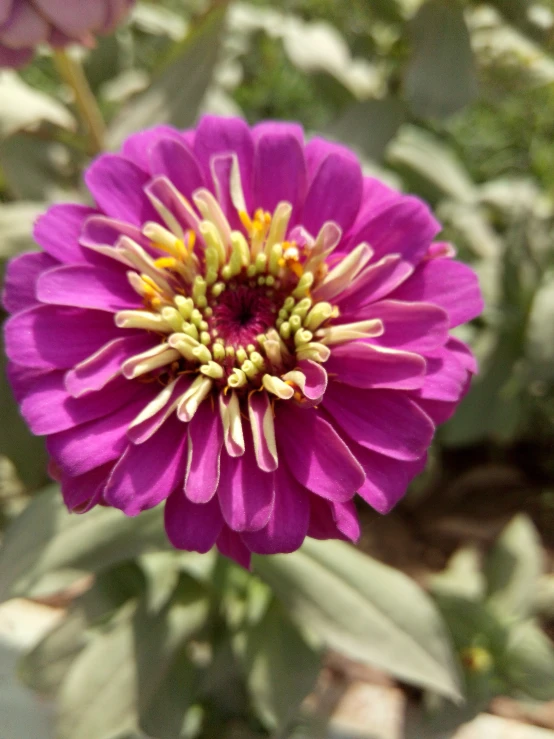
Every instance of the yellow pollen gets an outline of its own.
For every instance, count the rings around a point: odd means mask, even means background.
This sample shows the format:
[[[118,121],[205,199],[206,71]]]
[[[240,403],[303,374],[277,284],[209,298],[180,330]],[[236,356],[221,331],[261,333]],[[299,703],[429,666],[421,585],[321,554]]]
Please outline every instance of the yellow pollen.
[[[175,269],[178,264],[177,260],[173,257],[162,257],[154,261],[154,265],[160,269]]]

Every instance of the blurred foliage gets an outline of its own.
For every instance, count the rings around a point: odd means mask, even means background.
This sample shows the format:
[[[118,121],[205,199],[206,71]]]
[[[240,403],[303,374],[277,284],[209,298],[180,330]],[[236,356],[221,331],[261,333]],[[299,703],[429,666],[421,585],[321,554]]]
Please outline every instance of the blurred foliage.
[[[552,509],[554,414],[554,147],[554,2],[550,0],[349,0],[249,0],[153,0],[139,2],[128,24],[90,50],[77,50],[107,126],[106,147],[116,148],[131,131],[163,121],[188,128],[202,111],[242,115],[253,123],[264,118],[297,119],[308,131],[338,139],[357,150],[365,171],[428,200],[444,225],[443,235],[478,272],[487,304],[484,315],[458,333],[475,348],[482,370],[457,414],[439,433],[433,456],[438,467],[455,451],[509,462],[517,449],[544,505]],[[47,482],[43,444],[27,433],[4,380],[0,393],[3,421],[0,437],[0,524],[5,531],[0,559],[0,597],[47,597],[77,583],[89,584],[72,602],[67,617],[23,660],[22,676],[37,692],[58,699],[60,739],[281,737],[309,735],[311,718],[301,701],[316,683],[322,651],[329,647],[378,667],[424,691],[424,731],[442,734],[483,709],[496,694],[540,701],[554,697],[554,650],[541,624],[554,617],[554,585],[544,568],[537,530],[527,516],[515,517],[488,553],[463,546],[432,584],[433,601],[405,575],[337,542],[309,542],[295,555],[256,559],[254,576],[212,553],[203,556],[168,551],[158,510],[128,520],[116,511],[99,507],[81,518],[67,515],[56,487],[26,501]],[[0,97],[11,101],[0,110],[0,259],[33,247],[30,232],[33,218],[52,201],[86,199],[80,173],[96,152],[86,126],[77,113],[70,89],[58,78],[51,54],[46,49],[24,70],[0,72]],[[461,685],[468,702],[457,707]]]

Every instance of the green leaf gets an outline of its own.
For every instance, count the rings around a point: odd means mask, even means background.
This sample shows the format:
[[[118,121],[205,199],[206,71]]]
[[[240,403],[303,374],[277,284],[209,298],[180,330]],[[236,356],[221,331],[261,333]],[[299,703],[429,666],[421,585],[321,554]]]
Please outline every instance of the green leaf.
[[[503,666],[505,676],[513,691],[520,697],[526,697],[536,700],[550,701],[554,699],[554,648],[552,643],[536,623],[528,621],[519,625],[510,631],[508,644]]]
[[[136,518],[127,517],[116,509],[98,506],[82,516],[67,512],[58,488],[53,486],[34,498],[27,508],[7,530],[0,554],[0,601],[19,595],[46,595],[49,591],[43,585],[46,576],[59,570],[74,570],[76,578],[81,572],[98,572],[116,563],[125,561],[148,551],[167,548],[168,544],[163,527],[163,511],[160,507],[144,512]]]
[[[372,664],[410,683],[426,687],[455,700],[460,700],[459,678],[449,639],[440,616],[430,598],[407,576],[370,558],[341,542],[329,541],[321,542],[308,539],[300,551],[293,554],[255,558],[255,570],[269,584],[295,620],[314,631],[327,645],[357,660]]]
[[[31,87],[20,78],[15,71],[4,69],[0,71],[0,100],[9,101],[0,108],[0,140],[22,130],[37,128],[41,122],[45,121],[66,129],[75,130],[75,121],[67,108],[57,101],[53,97]]]
[[[85,647],[88,641],[86,633],[87,620],[82,609],[74,608],[72,612],[52,629],[29,653],[24,656],[19,665],[19,675],[27,686],[47,697],[54,698],[65,676],[79,652]]]
[[[0,203],[0,259],[7,259],[26,250],[36,248],[32,236],[32,230],[34,221],[46,208],[45,204],[30,202],[20,202],[16,203]]]
[[[158,739],[177,739],[186,712],[191,703],[196,681],[193,668],[183,651],[187,641],[203,624],[207,610],[207,600],[198,597],[201,591],[192,593],[188,603],[175,603],[161,614],[151,617],[143,604],[125,608],[108,629],[94,636],[72,665],[60,689],[58,732],[59,739],[109,739],[119,733],[137,731],[143,721]]]
[[[129,134],[162,122],[181,128],[185,128],[193,124],[197,116],[199,107],[212,79],[220,48],[220,37],[224,26],[225,8],[221,7],[208,15],[200,26],[191,33],[179,47],[178,55],[152,83],[148,89],[126,105],[110,126],[108,139],[111,148],[117,148]]]
[[[388,144],[395,135],[399,127],[404,121],[406,112],[404,103],[397,99],[390,98],[383,100],[370,100],[352,105],[332,124],[323,132],[355,148],[362,154],[376,161],[381,161],[385,150]]]
[[[459,550],[450,558],[447,568],[431,578],[432,593],[458,595],[473,600],[481,600],[485,590],[485,582],[481,570],[481,559],[478,550],[469,546]]]
[[[514,518],[504,530],[487,558],[484,569],[487,585],[489,604],[502,619],[516,619],[529,616],[533,609],[538,582],[543,570],[542,550],[536,529],[528,516],[521,514]]]
[[[474,99],[477,94],[477,84],[473,57],[468,29],[465,22],[462,5],[450,0],[428,0],[417,12],[412,23],[412,55],[406,71],[405,84],[406,96],[414,112],[419,116],[440,118],[448,116],[458,111]]]
[[[256,711],[265,725],[271,729],[287,727],[294,718],[300,704],[313,687],[316,681],[320,665],[319,656],[290,621],[279,604],[274,600],[261,620],[251,629],[247,631],[245,659],[248,685]]]
[[[433,135],[415,126],[402,126],[398,135],[389,147],[387,153],[387,160],[404,178],[410,190],[418,193],[433,203],[447,197],[466,203],[473,203],[479,194],[462,162],[458,159],[450,148]]]

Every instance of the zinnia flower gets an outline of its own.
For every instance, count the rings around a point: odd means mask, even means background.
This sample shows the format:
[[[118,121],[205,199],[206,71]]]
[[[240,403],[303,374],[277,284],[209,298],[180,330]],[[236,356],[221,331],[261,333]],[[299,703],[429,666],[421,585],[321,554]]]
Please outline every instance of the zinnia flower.
[[[109,34],[117,25],[133,4],[135,0],[0,0],[0,66],[18,67],[26,63],[32,58],[36,46],[44,42],[59,47],[77,42],[90,45],[94,34]]]
[[[359,529],[353,498],[357,493],[379,512],[390,510],[422,467],[437,424],[448,418],[467,389],[475,364],[472,353],[448,330],[480,313],[482,305],[476,277],[470,268],[454,260],[451,246],[432,242],[440,227],[421,200],[400,194],[375,179],[363,176],[356,158],[344,147],[316,138],[306,144],[299,125],[269,122],[249,128],[242,120],[204,117],[195,131],[182,132],[163,126],[130,137],[119,154],[101,155],[84,177],[97,206],[55,205],[36,222],[35,237],[44,251],[18,256],[7,271],[5,305],[14,314],[5,325],[11,381],[25,417],[34,433],[47,435],[47,447],[68,508],[82,513],[100,502],[133,516],[164,501],[166,533],[175,547],[205,552],[214,545],[247,567],[251,554],[296,551],[306,536],[357,540]]]

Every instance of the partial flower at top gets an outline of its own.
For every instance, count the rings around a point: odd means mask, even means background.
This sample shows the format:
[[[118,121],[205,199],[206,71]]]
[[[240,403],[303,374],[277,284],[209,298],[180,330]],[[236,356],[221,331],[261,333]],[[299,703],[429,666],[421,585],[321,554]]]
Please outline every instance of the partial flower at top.
[[[423,469],[436,425],[450,417],[476,369],[472,353],[448,331],[478,315],[483,307],[476,277],[470,268],[454,260],[451,246],[433,241],[440,228],[424,203],[363,175],[355,156],[344,147],[316,138],[305,144],[301,127],[291,123],[263,123],[250,129],[242,120],[204,117],[195,131],[179,132],[164,125],[128,138],[121,154],[104,154],[91,165],[85,179],[97,206],[55,205],[37,222],[34,236],[44,251],[22,255],[11,262],[7,271],[5,305],[13,314],[5,328],[11,382],[27,422],[36,434],[46,434],[52,475],[59,480],[68,509],[83,512],[98,504],[113,506],[132,516],[164,502],[167,535],[176,548],[206,552],[213,546],[248,567],[251,553],[294,552],[306,537],[356,540],[360,533],[353,496],[357,493],[379,512],[387,512],[404,493],[410,480]]]
[[[95,35],[111,33],[134,3],[134,0],[0,0],[0,66],[17,67],[24,65],[31,59],[37,46],[43,42],[55,47],[62,47],[72,43],[91,44]]]

